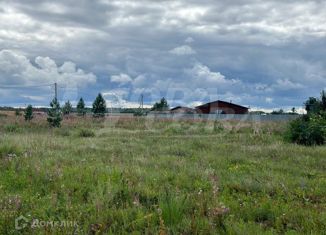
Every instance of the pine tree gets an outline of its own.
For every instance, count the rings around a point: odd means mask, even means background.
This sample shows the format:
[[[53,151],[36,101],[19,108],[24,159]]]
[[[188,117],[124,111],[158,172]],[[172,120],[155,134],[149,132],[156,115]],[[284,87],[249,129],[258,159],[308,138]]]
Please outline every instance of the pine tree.
[[[33,110],[32,105],[28,105],[26,109],[24,114],[25,120],[25,121],[29,121],[33,119]]]
[[[69,100],[65,103],[65,104],[62,110],[64,115],[69,115],[72,111],[72,106]]]
[[[85,105],[83,98],[80,98],[80,99],[77,105],[77,114],[80,116],[85,116],[86,112]]]
[[[99,93],[95,100],[93,104],[93,110],[92,108],[93,116],[96,117],[104,117],[106,112],[106,103],[101,93]]]
[[[60,107],[60,105],[56,98],[54,98],[50,104],[51,107],[48,111],[48,116],[47,120],[49,123],[51,127],[60,127],[62,119],[62,113]]]

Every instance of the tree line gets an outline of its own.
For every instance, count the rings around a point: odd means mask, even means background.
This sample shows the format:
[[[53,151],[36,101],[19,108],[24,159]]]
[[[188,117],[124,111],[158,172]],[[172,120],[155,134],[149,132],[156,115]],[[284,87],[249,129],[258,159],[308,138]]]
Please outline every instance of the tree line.
[[[53,127],[60,127],[63,116],[69,115],[73,111],[73,107],[69,100],[65,103],[63,107],[61,108],[59,101],[55,98],[50,102],[50,107],[47,111],[47,120],[50,126]],[[93,117],[97,118],[102,117],[104,117],[106,112],[106,102],[101,93],[99,93],[93,103],[92,108]],[[77,104],[76,109],[77,115],[82,117],[86,115],[86,111],[87,111],[85,103],[83,99],[84,98],[80,98]],[[24,115],[25,121],[29,121],[33,119],[33,109],[32,105],[28,105],[26,109],[25,110]]]
[[[50,104],[50,108],[46,110],[48,115],[47,120],[51,127],[60,127],[63,116],[66,116],[72,113],[74,108],[69,100],[65,103],[62,109],[59,102],[55,97]],[[101,93],[99,93],[93,103],[92,108],[93,117],[97,118],[104,117],[107,111],[106,102]],[[166,99],[164,97],[158,102],[156,102],[150,110],[153,111],[164,111],[170,109]],[[85,116],[87,112],[87,109],[84,101],[82,97],[81,97],[78,102],[76,106],[76,112],[78,116]],[[33,113],[33,109],[32,105],[28,105],[25,110],[24,115],[25,121],[31,121],[34,117]],[[142,110],[138,110],[134,111],[134,116],[141,116],[146,115],[146,111]],[[20,115],[20,111],[16,109],[16,116]]]

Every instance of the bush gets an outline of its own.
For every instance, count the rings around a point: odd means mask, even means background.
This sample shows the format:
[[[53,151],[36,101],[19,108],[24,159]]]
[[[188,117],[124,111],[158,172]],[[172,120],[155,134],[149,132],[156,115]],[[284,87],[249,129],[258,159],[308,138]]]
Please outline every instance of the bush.
[[[321,145],[325,143],[326,137],[326,120],[325,115],[304,115],[302,117],[292,121],[289,125],[288,129],[286,133],[286,139],[294,143],[311,146],[312,145]]]
[[[85,129],[81,129],[78,134],[79,137],[87,137],[85,138],[90,137],[95,137],[95,133],[91,130]]]

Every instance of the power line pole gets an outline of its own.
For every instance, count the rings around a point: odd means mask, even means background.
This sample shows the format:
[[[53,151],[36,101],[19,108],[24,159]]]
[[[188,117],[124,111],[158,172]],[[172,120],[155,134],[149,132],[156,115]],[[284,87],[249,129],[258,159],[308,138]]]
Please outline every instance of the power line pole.
[[[142,112],[143,110],[143,94],[141,94],[140,97],[140,108]]]
[[[54,83],[55,91],[55,98],[57,101],[57,83]]]
[[[141,108],[143,112],[143,106],[144,100],[143,102],[144,98],[143,94],[141,94]]]

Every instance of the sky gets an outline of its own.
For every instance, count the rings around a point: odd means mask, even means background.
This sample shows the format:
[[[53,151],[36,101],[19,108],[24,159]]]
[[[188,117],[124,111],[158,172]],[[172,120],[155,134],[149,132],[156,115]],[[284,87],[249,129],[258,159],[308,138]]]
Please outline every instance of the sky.
[[[59,101],[63,102],[69,100],[74,104],[82,96],[89,106],[100,91],[105,98],[109,107],[139,107],[139,97],[143,93],[145,106],[149,106],[164,96],[172,107],[180,105],[193,107],[206,102],[219,99],[262,110],[301,108],[305,100],[311,96],[319,96],[320,91],[326,88],[326,0],[231,0],[227,1],[213,0],[139,0],[135,1],[121,0],[58,0],[54,1],[26,0],[0,0],[0,106],[16,106],[23,107],[29,104],[36,106],[47,106],[54,95],[54,82],[58,84]]]

